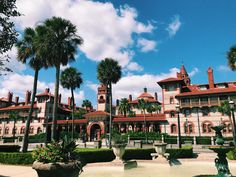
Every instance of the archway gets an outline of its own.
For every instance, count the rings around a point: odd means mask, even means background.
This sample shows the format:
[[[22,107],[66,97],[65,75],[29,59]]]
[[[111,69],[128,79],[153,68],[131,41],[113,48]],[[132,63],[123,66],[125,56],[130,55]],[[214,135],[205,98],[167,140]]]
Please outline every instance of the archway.
[[[100,140],[101,136],[101,128],[99,124],[93,124],[90,129],[90,141]]]

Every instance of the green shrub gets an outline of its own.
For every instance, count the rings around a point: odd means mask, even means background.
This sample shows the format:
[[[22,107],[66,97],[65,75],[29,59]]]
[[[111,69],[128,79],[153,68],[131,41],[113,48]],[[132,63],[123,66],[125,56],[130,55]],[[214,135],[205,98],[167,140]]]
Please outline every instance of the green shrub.
[[[196,142],[197,144],[206,145],[211,145],[211,137],[196,137]]]
[[[145,132],[137,132],[130,131],[124,135],[127,136],[129,135],[131,141],[132,140],[145,140],[146,134],[145,136]],[[161,138],[162,134],[155,132],[147,132],[147,136],[149,140],[161,140]]]
[[[164,138],[164,142],[168,144],[177,144],[177,137],[172,137],[174,136],[170,137],[168,137],[168,136]]]
[[[80,160],[85,164],[88,163],[103,162],[107,162],[111,161],[115,159],[115,156],[112,150],[108,149],[97,149],[83,148],[79,148],[74,152],[76,152],[79,159]]]
[[[236,160],[236,148],[232,150],[227,153],[227,158],[231,160]]]
[[[180,149],[175,148],[173,149],[168,149],[167,148],[166,153],[169,153],[170,154],[170,158],[172,159],[183,158],[192,158],[193,156],[193,150],[192,146],[184,146]]]
[[[137,159],[150,160],[152,159],[151,154],[151,153],[155,153],[155,151],[152,147],[152,149],[126,149],[125,152],[124,156],[122,157],[126,160]]]
[[[15,141],[16,138],[17,140],[16,136],[15,138],[11,137],[3,137],[2,139],[4,143],[11,143]]]
[[[20,148],[20,146],[18,145],[0,145],[0,152],[19,152]]]
[[[2,153],[1,151],[0,156],[0,163],[5,164],[16,164],[21,165],[21,164],[23,165],[32,164],[34,160],[33,161],[32,154],[30,153]]]

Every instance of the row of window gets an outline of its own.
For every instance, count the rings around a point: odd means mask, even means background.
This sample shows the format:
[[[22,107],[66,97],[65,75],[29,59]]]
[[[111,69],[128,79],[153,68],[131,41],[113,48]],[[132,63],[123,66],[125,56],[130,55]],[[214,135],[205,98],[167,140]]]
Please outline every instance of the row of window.
[[[4,134],[7,135],[11,132],[10,131],[9,127],[6,127],[4,130]],[[25,132],[25,127],[21,127],[20,130],[20,134],[24,134]],[[33,134],[34,132],[34,127],[30,127],[29,132],[29,134]],[[42,132],[42,130],[39,126],[37,129],[37,134]],[[17,128],[13,129],[12,130],[12,134],[16,134],[17,130]],[[0,128],[0,134],[2,134],[2,128]]]
[[[14,122],[14,120],[8,119],[0,119],[0,124],[3,124],[1,123],[6,122],[6,124],[9,124],[10,122]],[[15,122],[18,123],[25,123],[27,118],[22,118],[20,119],[19,119]],[[41,121],[41,119],[37,119],[37,122],[40,123]],[[34,120],[29,121],[32,123]]]
[[[186,123],[185,121],[184,126],[184,133],[188,134],[193,133],[194,133],[194,128],[195,128],[193,123],[191,122]],[[209,121],[207,121],[202,124],[202,133],[212,133],[211,125],[212,126],[214,125]],[[224,129],[223,130],[224,133],[231,133],[232,131],[232,127],[230,123],[231,122],[225,122],[226,128]],[[175,134],[175,132],[176,134],[178,129],[176,124],[172,124],[171,127],[171,133]]]

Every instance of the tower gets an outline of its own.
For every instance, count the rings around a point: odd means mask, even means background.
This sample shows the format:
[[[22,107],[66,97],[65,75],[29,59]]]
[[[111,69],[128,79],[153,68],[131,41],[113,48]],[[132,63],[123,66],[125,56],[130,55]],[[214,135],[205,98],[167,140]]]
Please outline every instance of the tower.
[[[98,106],[97,104],[97,110],[100,111],[106,111],[106,110],[108,106],[109,101],[108,97],[107,88],[105,85],[101,85],[98,87],[97,102]]]
[[[179,73],[177,73],[177,77],[178,79],[182,79],[185,83],[188,87],[189,86],[191,82],[190,78],[184,66],[185,65],[182,65]]]

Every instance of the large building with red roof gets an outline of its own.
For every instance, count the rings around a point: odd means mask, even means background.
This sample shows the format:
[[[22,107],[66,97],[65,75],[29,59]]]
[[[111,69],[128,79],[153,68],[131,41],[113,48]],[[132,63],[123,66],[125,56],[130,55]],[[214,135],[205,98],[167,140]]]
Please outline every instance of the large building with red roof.
[[[132,114],[123,115],[120,110],[120,100],[117,100],[115,106],[113,106],[112,121],[112,126],[117,128],[121,133],[125,133],[129,131],[145,131],[164,133],[176,136],[178,131],[177,121],[176,104],[180,105],[180,114],[181,134],[187,136],[212,136],[214,135],[210,127],[221,123],[225,124],[224,134],[227,136],[232,136],[232,128],[229,117],[219,112],[218,107],[223,101],[230,100],[236,102],[236,82],[215,83],[212,69],[208,68],[207,72],[208,80],[208,84],[192,84],[189,76],[184,66],[181,66],[180,72],[177,72],[175,77],[167,78],[157,82],[157,90],[159,85],[162,90],[162,98],[160,102],[157,93],[151,94],[145,87],[142,93],[134,99],[130,94],[127,99],[131,109]],[[104,85],[99,85],[97,92],[97,110],[90,109],[86,109],[87,113],[80,119],[71,120],[71,99],[68,97],[68,103],[61,103],[61,95],[59,95],[58,116],[57,126],[58,132],[72,130],[72,123],[75,132],[86,135],[87,139],[91,141],[98,139],[109,131],[109,114],[107,111],[109,107],[109,99],[107,89]],[[0,98],[0,137],[13,136],[14,123],[16,136],[23,136],[25,127],[25,122],[29,112],[31,92],[27,91],[24,102],[19,102],[19,96],[13,100],[13,93],[9,92],[7,98]],[[36,100],[34,104],[34,108],[33,119],[31,123],[30,134],[37,134],[45,131],[48,126],[48,132],[50,132],[51,124],[50,119],[52,116],[53,101],[54,96],[48,88],[44,92],[36,95]],[[160,110],[148,112],[139,109],[137,105],[141,98],[150,104],[160,106]],[[17,111],[19,119],[15,121],[10,116],[11,111]],[[49,119],[48,125],[46,126],[46,119]]]

